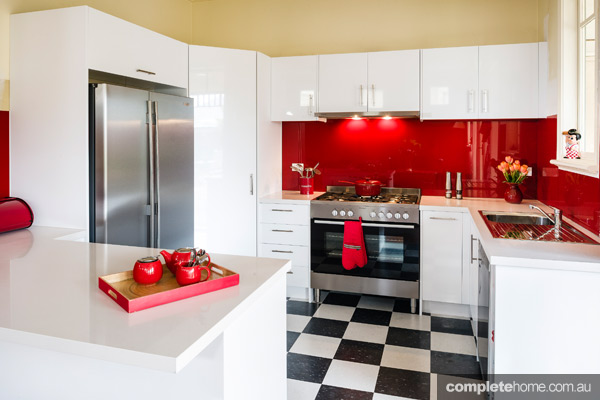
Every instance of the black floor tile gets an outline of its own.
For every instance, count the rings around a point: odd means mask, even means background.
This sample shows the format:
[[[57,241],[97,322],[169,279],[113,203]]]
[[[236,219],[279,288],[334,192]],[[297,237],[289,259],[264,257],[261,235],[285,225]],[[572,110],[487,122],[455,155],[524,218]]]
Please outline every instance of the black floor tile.
[[[292,353],[287,353],[287,377],[293,379],[321,384],[331,363],[331,359],[324,358]]]
[[[357,322],[361,323],[388,326],[391,320],[392,312],[376,310],[357,308],[354,313],[351,319],[352,322]]]
[[[424,349],[428,350],[431,346],[431,336],[430,332],[426,331],[414,330],[401,328],[389,327],[388,334],[386,340],[386,344],[390,345],[407,347]]]
[[[411,312],[410,298],[397,298],[394,304],[394,308],[393,311],[396,312],[411,313],[412,311]],[[418,315],[419,309],[419,303],[420,302],[416,301],[416,312]]]
[[[376,385],[375,392],[378,393],[414,399],[429,400],[430,396],[430,374],[421,372],[398,369],[384,367],[380,367]]]
[[[431,371],[432,373],[463,377],[473,379],[481,379],[481,375],[479,369],[479,365],[475,356],[472,356],[460,354],[431,351]]]
[[[287,314],[301,315],[308,316],[313,316],[316,311],[319,304],[302,301],[288,300],[287,303]]]
[[[300,335],[301,334],[297,332],[287,331],[287,351],[290,351],[291,348],[297,339]]]
[[[342,338],[346,330],[349,323],[345,321],[332,320],[314,317],[313,316],[303,331],[305,333],[334,337],[338,338]]]
[[[324,304],[328,304],[345,306],[356,307],[360,301],[361,295],[357,295],[340,293],[332,292],[328,293],[323,302]]]
[[[465,320],[457,319],[431,316],[431,331],[438,332],[457,334],[468,335],[473,336],[473,333],[470,320]]]
[[[366,392],[355,390],[325,385],[322,385],[315,399],[316,400],[372,400],[373,394],[369,392]]]
[[[343,339],[340,344],[334,357],[334,359],[374,365],[380,365],[384,349],[384,345],[382,344],[370,343]]]

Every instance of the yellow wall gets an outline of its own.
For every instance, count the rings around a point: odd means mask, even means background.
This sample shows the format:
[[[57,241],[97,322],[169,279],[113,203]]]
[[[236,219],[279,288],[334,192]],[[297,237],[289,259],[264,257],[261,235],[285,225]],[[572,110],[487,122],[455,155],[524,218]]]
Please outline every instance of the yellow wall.
[[[400,49],[528,42],[538,41],[538,0],[204,0],[193,3],[193,30],[192,43],[206,45],[257,50],[271,56],[299,55],[375,51]]]
[[[188,0],[0,0],[0,110],[8,110],[9,70],[9,18],[10,14],[82,5],[87,5],[123,19],[176,39],[189,43],[191,39],[192,27],[191,13],[192,5]]]

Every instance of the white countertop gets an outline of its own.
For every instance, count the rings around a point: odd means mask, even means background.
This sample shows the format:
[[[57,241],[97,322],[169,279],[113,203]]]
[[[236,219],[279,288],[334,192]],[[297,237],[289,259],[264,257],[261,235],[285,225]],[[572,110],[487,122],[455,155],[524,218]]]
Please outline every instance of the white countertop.
[[[34,227],[0,235],[0,340],[127,364],[177,373],[219,335],[275,281],[277,276],[290,270],[290,263],[286,260],[211,254],[213,262],[240,273],[240,284],[233,287],[129,314],[98,288],[98,277],[130,269],[137,258],[159,254],[156,249],[79,242],[54,239],[67,235],[76,235],[77,231],[68,229]]]
[[[260,198],[260,203],[281,203],[285,202],[287,204],[302,204],[309,205],[311,200],[312,200],[324,193],[325,192],[314,192],[313,194],[307,195],[300,194],[299,191],[278,191],[280,192],[275,192]]]
[[[548,212],[553,211],[537,200],[525,200],[520,204],[511,204],[502,199],[467,198],[462,200],[450,199],[440,196],[421,196],[420,210],[443,211],[458,211],[470,214],[479,232],[482,245],[486,252],[491,264],[498,265],[551,269],[570,270],[589,272],[600,272],[600,245],[547,242],[538,242],[497,238],[493,238],[479,212],[481,210],[537,213],[529,208],[530,203],[536,205]],[[599,237],[581,226],[564,217],[565,221],[574,226],[596,241],[600,241]]]

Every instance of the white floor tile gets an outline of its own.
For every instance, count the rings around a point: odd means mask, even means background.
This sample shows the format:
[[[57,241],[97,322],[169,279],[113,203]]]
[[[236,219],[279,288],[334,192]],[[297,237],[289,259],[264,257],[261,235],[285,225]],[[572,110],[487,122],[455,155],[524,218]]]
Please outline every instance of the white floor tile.
[[[389,328],[386,326],[382,326],[370,324],[366,324],[353,322],[350,322],[344,334],[343,338],[352,340],[375,343],[384,344],[386,340]]]
[[[436,332],[431,332],[431,350],[451,353],[455,353],[476,356],[476,348],[474,338],[471,336]]]
[[[390,298],[370,296],[363,295],[360,300],[357,307],[362,308],[378,310],[385,311],[392,311],[394,307],[395,300]]]
[[[287,394],[288,392],[287,400],[314,400],[317,395],[321,385],[316,383],[300,381],[292,379],[287,379]]]
[[[397,346],[385,345],[381,365],[386,367],[424,372],[430,373],[431,358],[429,350]]]
[[[437,400],[438,396],[437,395],[437,374],[432,374],[434,373],[430,374],[430,400]]]
[[[392,396],[378,393],[375,393],[372,399],[373,400],[413,400],[408,398],[402,397]]]
[[[290,352],[332,359],[334,357],[341,340],[340,338],[336,338],[318,335],[314,335],[304,333],[299,336],[290,350]]]
[[[312,318],[308,316],[297,315],[291,314],[287,314],[287,331],[302,332],[310,320]]]
[[[379,370],[379,366],[351,362],[339,360],[333,360],[324,379],[323,384],[370,392],[374,392],[375,387]]]
[[[314,315],[314,317],[336,320],[346,321],[350,321],[355,310],[355,307],[349,307],[336,305],[326,304],[322,304],[317,310]]]
[[[431,331],[431,320],[430,316],[421,316],[417,314],[413,314],[394,312],[391,319],[390,324],[391,327],[427,331]]]

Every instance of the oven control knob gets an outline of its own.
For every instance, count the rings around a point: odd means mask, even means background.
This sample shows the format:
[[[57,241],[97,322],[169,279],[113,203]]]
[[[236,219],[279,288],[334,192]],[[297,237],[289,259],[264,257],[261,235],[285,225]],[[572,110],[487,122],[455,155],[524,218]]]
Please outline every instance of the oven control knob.
[[[347,215],[348,217],[352,217],[354,215],[353,211],[349,210],[347,213]]]
[[[378,214],[379,218],[384,218],[385,216],[386,215],[382,212],[379,212]]]
[[[331,216],[335,216],[334,217],[338,215],[338,211],[337,210],[333,210],[331,214],[333,215]]]
[[[402,217],[403,216],[399,213],[395,213],[394,216],[395,219],[401,219]]]
[[[387,218],[390,219],[394,216],[393,215],[391,212],[388,212],[386,215]]]
[[[342,209],[339,213],[340,216],[344,217],[346,215],[346,211],[343,210]]]
[[[402,219],[406,219],[405,220],[409,218],[409,214],[405,212],[406,213],[403,213],[402,217],[404,218]]]
[[[371,218],[375,218],[377,214],[373,211],[371,212],[369,213],[371,214],[369,214]]]

